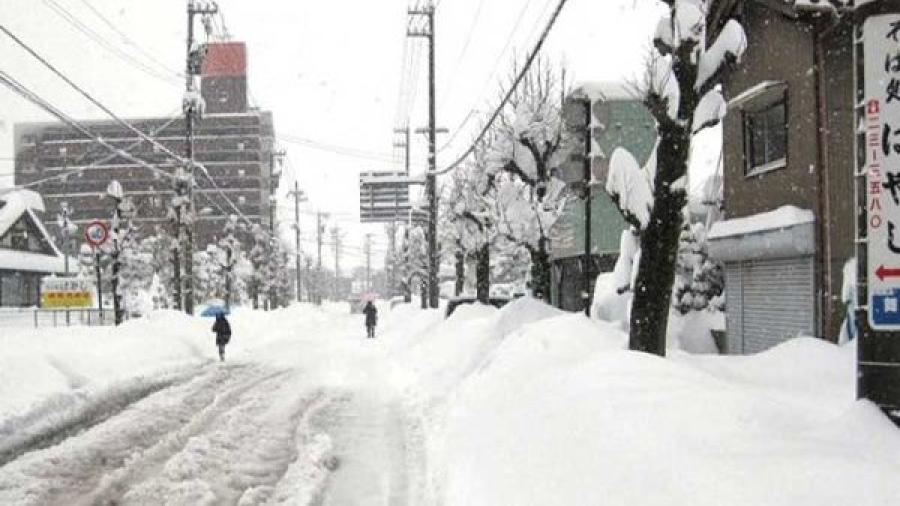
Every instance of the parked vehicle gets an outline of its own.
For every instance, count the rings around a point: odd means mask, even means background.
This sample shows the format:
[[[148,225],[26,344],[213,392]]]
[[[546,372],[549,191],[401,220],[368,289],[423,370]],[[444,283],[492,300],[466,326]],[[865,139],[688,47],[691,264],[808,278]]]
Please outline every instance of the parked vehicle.
[[[472,296],[462,296],[449,299],[445,311],[445,318],[449,317],[460,305],[478,303],[476,297]],[[511,301],[511,298],[504,296],[491,296],[488,300],[489,304],[499,309]]]

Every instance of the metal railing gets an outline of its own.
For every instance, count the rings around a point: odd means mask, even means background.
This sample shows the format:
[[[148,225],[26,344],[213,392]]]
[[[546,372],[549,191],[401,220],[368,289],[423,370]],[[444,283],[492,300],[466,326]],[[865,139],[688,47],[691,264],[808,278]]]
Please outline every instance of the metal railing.
[[[31,326],[35,328],[50,327],[85,326],[102,326],[114,324],[114,314],[112,309],[66,309],[17,308],[8,308],[0,308],[0,327],[20,327]]]

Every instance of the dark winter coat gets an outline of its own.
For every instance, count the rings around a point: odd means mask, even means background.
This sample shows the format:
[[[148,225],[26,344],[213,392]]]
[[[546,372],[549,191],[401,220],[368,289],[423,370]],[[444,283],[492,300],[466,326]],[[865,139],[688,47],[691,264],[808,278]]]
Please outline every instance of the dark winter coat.
[[[375,326],[377,323],[377,310],[374,305],[369,301],[364,308],[363,312],[365,315],[365,322],[366,326]]]
[[[211,330],[216,333],[216,345],[225,345],[230,341],[231,333],[230,324],[224,316],[220,314],[216,316],[216,320]]]

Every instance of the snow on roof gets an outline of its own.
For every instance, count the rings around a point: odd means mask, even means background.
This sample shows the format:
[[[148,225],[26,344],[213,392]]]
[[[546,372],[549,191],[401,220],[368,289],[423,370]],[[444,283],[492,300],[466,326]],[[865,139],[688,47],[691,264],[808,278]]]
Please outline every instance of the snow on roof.
[[[592,101],[620,101],[641,100],[640,92],[624,82],[604,81],[597,81],[595,82],[585,82],[577,86],[571,94],[572,96],[589,98]]]
[[[20,271],[26,271],[50,273],[56,273],[60,274],[65,272],[65,259],[60,255],[50,255],[0,248],[0,268],[5,270]],[[70,265],[77,265],[73,263]]]
[[[45,209],[42,198],[38,193],[28,190],[19,189],[8,193],[0,194],[0,201],[3,205],[0,208],[0,235],[3,235],[19,218],[24,213],[28,210],[41,211],[42,213]]]
[[[39,219],[34,215],[34,211],[44,211],[45,209],[41,196],[37,193],[29,190],[20,189],[0,195],[0,236],[6,233],[19,218],[26,214],[30,216],[33,222],[51,246],[53,254],[49,255],[0,248],[0,268],[13,270],[63,273],[64,269],[64,258],[52,239]]]
[[[782,206],[775,210],[746,217],[720,221],[712,226],[708,236],[710,240],[729,237],[754,234],[766,231],[783,229],[802,224],[812,223],[816,220],[812,211],[798,208],[794,206]]]

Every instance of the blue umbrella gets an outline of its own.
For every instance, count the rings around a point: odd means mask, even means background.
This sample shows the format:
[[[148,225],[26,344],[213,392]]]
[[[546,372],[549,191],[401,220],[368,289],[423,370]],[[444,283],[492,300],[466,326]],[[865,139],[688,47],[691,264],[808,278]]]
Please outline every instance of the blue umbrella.
[[[214,317],[220,314],[226,315],[231,314],[229,310],[222,301],[210,301],[205,309],[201,313],[201,317]]]

